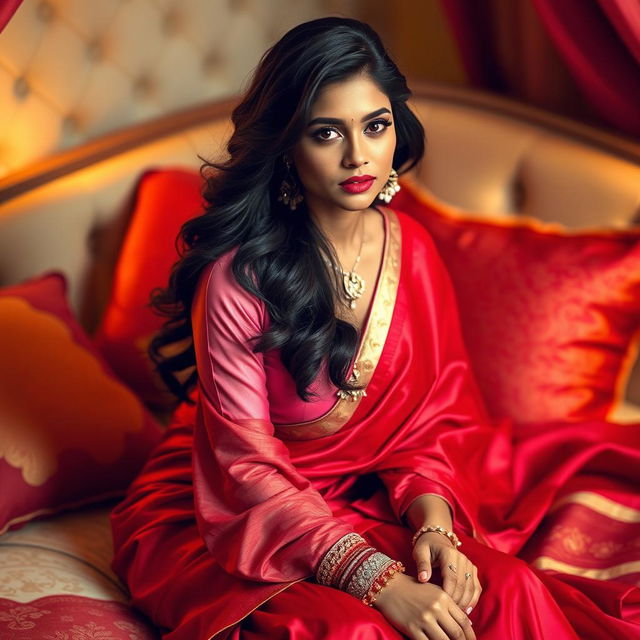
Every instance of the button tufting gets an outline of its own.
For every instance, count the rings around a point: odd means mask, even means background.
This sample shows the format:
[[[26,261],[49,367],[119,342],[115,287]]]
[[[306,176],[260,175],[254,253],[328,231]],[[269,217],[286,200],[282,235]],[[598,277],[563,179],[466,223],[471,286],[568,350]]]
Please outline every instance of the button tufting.
[[[17,98],[22,99],[26,98],[30,92],[30,86],[27,80],[24,76],[18,76],[14,81],[13,89],[15,94]]]
[[[89,59],[93,61],[99,61],[103,56],[103,46],[99,40],[93,40],[87,44],[86,50],[86,54]]]
[[[248,9],[248,5],[247,0],[230,0],[229,4],[232,11],[237,12],[243,12]]]
[[[525,203],[525,197],[526,193],[524,184],[520,179],[513,184],[513,206],[514,210],[518,211],[522,211],[524,207]]]
[[[152,93],[154,84],[150,76],[145,73],[137,78],[133,84],[133,89],[136,95],[143,97],[150,95]]]
[[[205,54],[201,61],[202,69],[207,73],[211,73],[215,71],[222,66],[223,61],[220,51],[212,50]]]
[[[70,113],[65,116],[62,120],[62,126],[63,130],[67,133],[71,133],[76,131],[80,129],[80,118],[75,114]]]
[[[51,3],[45,0],[44,0],[38,4],[36,15],[43,22],[47,23],[52,21],[55,16],[55,10]]]
[[[165,14],[162,25],[164,33],[167,35],[175,35],[179,30],[181,25],[181,21],[180,16],[178,12],[173,10]]]

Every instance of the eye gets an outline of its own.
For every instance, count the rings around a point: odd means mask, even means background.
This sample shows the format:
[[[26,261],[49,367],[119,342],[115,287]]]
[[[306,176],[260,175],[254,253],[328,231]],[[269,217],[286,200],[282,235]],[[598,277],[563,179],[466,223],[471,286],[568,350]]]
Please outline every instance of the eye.
[[[373,121],[369,124],[367,128],[376,127],[371,133],[377,134],[381,133],[392,124],[392,121],[384,119],[379,119]]]
[[[321,141],[329,141],[335,139],[335,137],[331,137],[326,134],[332,134],[330,133],[339,134],[335,129],[328,127],[323,127],[313,132],[313,137]]]

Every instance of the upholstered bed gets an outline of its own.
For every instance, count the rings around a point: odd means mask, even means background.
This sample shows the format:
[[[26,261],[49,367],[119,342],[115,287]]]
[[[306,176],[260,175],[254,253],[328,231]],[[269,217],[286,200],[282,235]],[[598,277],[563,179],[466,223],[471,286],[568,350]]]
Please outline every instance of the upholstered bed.
[[[151,285],[160,286],[175,255],[174,241],[180,222],[199,211],[199,157],[219,157],[229,132],[230,101],[211,103],[106,136],[26,168],[0,181],[0,386],[2,393],[0,564],[0,638],[148,638],[158,633],[127,605],[127,592],[110,570],[109,511],[154,445],[172,414],[167,395],[159,391],[143,352],[156,322],[145,305]],[[452,272],[471,360],[491,412],[521,420],[597,416],[620,422],[640,422],[640,366],[637,359],[640,312],[640,145],[489,94],[415,82],[413,105],[427,132],[427,156],[391,204],[408,210],[428,227]]]

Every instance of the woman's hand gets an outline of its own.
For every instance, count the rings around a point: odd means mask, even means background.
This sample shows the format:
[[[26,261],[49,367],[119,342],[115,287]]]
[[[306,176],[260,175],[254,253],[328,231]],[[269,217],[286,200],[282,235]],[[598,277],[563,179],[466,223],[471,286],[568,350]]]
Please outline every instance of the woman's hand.
[[[402,573],[396,573],[389,580],[386,586],[381,590],[373,604],[395,628],[413,640],[477,640],[468,616],[453,602],[451,597],[438,585],[427,583],[422,584],[412,577]]]
[[[427,582],[431,578],[433,565],[439,566],[443,579],[442,590],[448,594],[459,608],[468,614],[476,605],[482,591],[478,578],[477,569],[464,554],[459,551],[439,533],[429,532],[421,535],[417,540],[413,550],[413,555],[417,568],[419,582]]]

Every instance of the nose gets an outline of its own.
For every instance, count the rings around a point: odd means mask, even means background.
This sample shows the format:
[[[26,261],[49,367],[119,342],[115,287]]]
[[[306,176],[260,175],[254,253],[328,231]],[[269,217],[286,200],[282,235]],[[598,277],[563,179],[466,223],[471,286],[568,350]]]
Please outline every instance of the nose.
[[[347,168],[356,168],[364,164],[368,164],[368,160],[366,156],[366,145],[364,145],[362,141],[355,139],[351,139],[345,147],[345,150],[343,158],[343,165]]]

